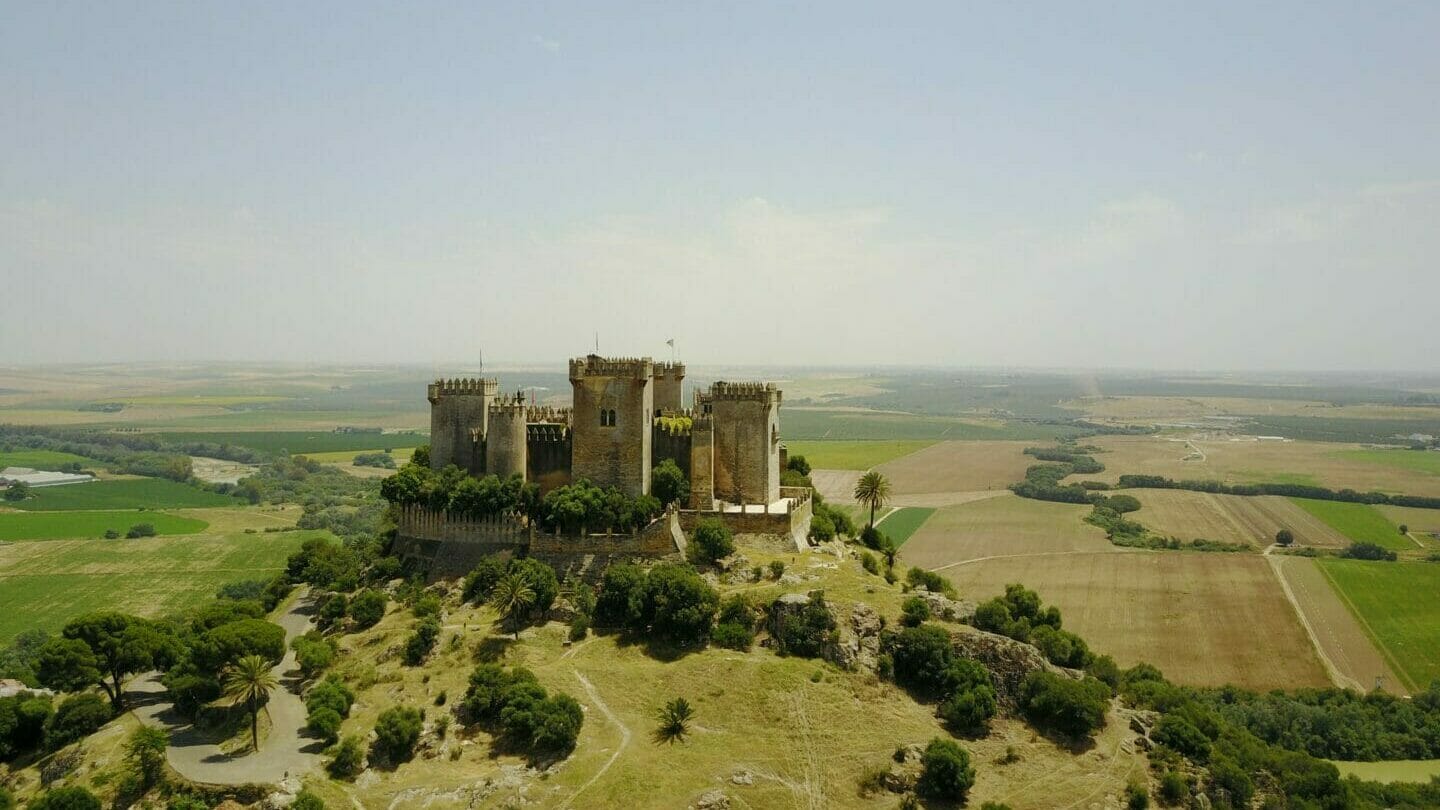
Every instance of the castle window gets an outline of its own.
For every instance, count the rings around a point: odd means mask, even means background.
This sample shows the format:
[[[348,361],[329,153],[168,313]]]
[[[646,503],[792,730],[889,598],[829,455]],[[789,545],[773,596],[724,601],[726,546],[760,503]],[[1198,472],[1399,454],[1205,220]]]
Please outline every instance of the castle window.
[[[613,427],[617,425],[616,416],[616,411],[612,409],[609,412],[609,425]]]
[[[616,411],[612,409],[600,409],[600,425],[605,426],[612,427],[616,425]]]

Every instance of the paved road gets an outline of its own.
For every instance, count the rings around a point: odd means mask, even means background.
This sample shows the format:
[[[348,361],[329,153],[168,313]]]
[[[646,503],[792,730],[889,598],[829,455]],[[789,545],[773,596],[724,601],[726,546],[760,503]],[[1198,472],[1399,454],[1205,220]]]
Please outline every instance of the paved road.
[[[307,771],[317,765],[323,745],[321,741],[305,736],[306,710],[298,694],[300,679],[293,651],[288,651],[288,641],[310,629],[314,603],[303,593],[277,622],[286,630],[287,655],[273,670],[282,685],[271,694],[267,707],[271,727],[258,752],[232,756],[221,751],[205,733],[197,730],[174,712],[156,673],[147,673],[128,684],[128,694],[135,715],[145,723],[168,729],[170,735],[169,762],[181,775],[192,781],[211,784],[274,784],[291,775]]]

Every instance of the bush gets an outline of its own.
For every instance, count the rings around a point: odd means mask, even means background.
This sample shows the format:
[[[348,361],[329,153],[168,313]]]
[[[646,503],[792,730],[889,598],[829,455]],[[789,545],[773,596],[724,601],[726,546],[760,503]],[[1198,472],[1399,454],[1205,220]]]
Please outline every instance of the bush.
[[[363,742],[359,736],[353,735],[344,738],[339,744],[332,747],[327,753],[331,760],[326,764],[326,768],[332,777],[339,779],[349,779],[357,775],[364,769],[365,755]]]
[[[481,604],[488,600],[495,584],[507,571],[507,561],[498,556],[492,555],[481,559],[465,578],[463,585],[463,597],[466,602]]]
[[[873,550],[878,550],[882,547],[884,537],[880,531],[872,526],[867,525],[860,533],[860,539],[863,545]]]
[[[506,573],[520,574],[528,580],[535,595],[533,609],[543,613],[548,611],[552,608],[560,590],[559,582],[554,568],[539,560],[531,558],[511,559]]]
[[[711,635],[712,642],[718,646],[747,652],[753,643],[758,616],[755,608],[742,594],[734,594],[722,603],[717,621]]]
[[[577,613],[570,623],[568,637],[572,642],[584,639],[588,634],[590,627],[590,621],[584,613]]]
[[[1293,544],[1294,540],[1294,535],[1292,531],[1287,528],[1282,528],[1276,533],[1275,542],[1282,546],[1287,547]]]
[[[439,619],[442,611],[442,602],[438,595],[431,593],[424,593],[417,598],[411,608],[413,615],[418,619],[424,619],[428,618]]]
[[[1152,738],[1155,742],[1164,745],[1201,764],[1208,761],[1212,742],[1205,734],[1184,718],[1175,714],[1166,714],[1157,723],[1152,733]]]
[[[330,708],[342,717],[348,717],[354,698],[353,692],[339,680],[332,676],[313,687],[305,697],[306,710],[312,713],[322,708]]]
[[[812,470],[811,466],[803,455],[788,456],[787,465],[787,469],[797,472],[804,476],[809,476]]]
[[[924,587],[931,592],[942,594],[953,600],[956,596],[956,591],[952,583],[940,574],[912,566],[906,574],[906,580],[912,587]]]
[[[412,634],[407,640],[404,657],[407,664],[413,666],[421,664],[433,649],[438,639],[441,627],[438,621],[433,618],[427,618],[418,622]]]
[[[676,565],[661,564],[652,568],[646,576],[644,607],[640,618],[648,627],[652,635],[682,646],[703,645],[708,638],[719,601],[718,593],[712,588],[692,569]]]
[[[48,723],[45,732],[46,745],[52,749],[57,749],[88,736],[103,727],[113,717],[111,704],[96,694],[87,692],[69,695],[61,702]]]
[[[296,661],[303,675],[307,680],[316,677],[333,663],[336,652],[336,648],[333,642],[312,631],[293,640],[291,646],[296,655]]]
[[[394,706],[381,713],[377,720],[375,728],[376,738],[375,742],[376,750],[391,762],[396,764],[407,761],[412,757],[422,729],[422,719],[419,710],[406,706]]]
[[[1376,544],[1365,542],[1357,542],[1352,544],[1340,553],[1341,557],[1360,560],[1383,561],[1397,561],[1397,554]]]
[[[28,810],[101,810],[102,805],[99,799],[87,789],[77,786],[70,786],[51,789],[36,799],[31,801],[28,806]]]
[[[1126,788],[1126,807],[1130,810],[1147,810],[1150,802],[1148,792],[1143,783],[1136,781],[1131,781]]]
[[[866,551],[861,553],[860,558],[862,567],[867,573],[879,575],[880,571],[878,560],[872,553]]]
[[[333,708],[323,707],[307,715],[307,729],[315,736],[321,739],[328,744],[335,744],[339,738],[339,733],[343,719]]]
[[[934,697],[944,697],[948,689],[950,668],[954,661],[954,654],[949,633],[941,628],[930,624],[905,629],[889,639],[888,650],[893,662],[894,679],[900,686]]]
[[[350,600],[348,614],[357,629],[366,629],[374,626],[383,618],[388,601],[388,597],[384,593],[374,590],[365,590]]]
[[[998,707],[996,692],[992,686],[987,683],[957,690],[939,706],[939,714],[952,729],[961,734],[980,734],[985,732]]]
[[[1110,695],[1109,689],[1102,682],[1090,677],[1077,681],[1061,675],[1043,671],[1034,671],[1027,676],[1022,685],[1020,702],[1022,711],[1030,721],[1040,728],[1049,729],[1069,737],[1083,737],[1104,726]]]
[[[823,591],[814,591],[809,596],[809,600],[801,610],[788,613],[777,628],[774,643],[778,654],[804,657],[819,657],[827,644],[834,640],[836,632],[836,622],[825,601]]]
[[[728,556],[734,552],[734,544],[731,531],[721,521],[714,519],[707,519],[699,522],[696,528],[689,548],[691,561],[697,563],[711,563]]]
[[[689,483],[686,479],[683,472],[672,459],[665,459],[653,468],[651,480],[651,490],[654,497],[664,506],[679,502],[683,503],[688,500],[690,493]]]
[[[782,560],[771,560],[767,567],[772,579],[778,580],[784,575],[786,568],[786,563]]]
[[[628,563],[612,564],[605,570],[594,608],[594,619],[600,627],[629,628],[638,624],[643,607],[645,582],[647,575],[642,567]]]
[[[126,538],[131,539],[156,536],[157,532],[153,524],[145,523],[132,525],[126,534]]]
[[[925,600],[917,596],[913,596],[906,599],[902,604],[901,624],[906,627],[917,627],[929,620],[931,616],[928,604]]]
[[[317,795],[307,789],[302,789],[295,797],[289,806],[290,810],[325,810],[325,805],[322,799]],[[356,458],[358,463],[359,457]],[[388,459],[388,456],[383,456]]]
[[[1167,771],[1160,777],[1160,787],[1159,792],[1162,803],[1168,806],[1181,806],[1188,805],[1190,798],[1190,788],[1189,784],[1182,774],[1175,771]]]
[[[471,722],[498,723],[508,738],[534,751],[569,751],[573,746],[583,722],[583,713],[575,699],[563,694],[549,696],[530,671],[523,668],[506,669],[496,664],[481,664],[471,673],[470,686],[462,703],[463,716]]]
[[[916,785],[916,792],[924,796],[962,803],[974,783],[975,775],[967,752],[953,741],[939,738],[930,740],[922,756],[922,770]]]
[[[821,542],[832,540],[836,533],[834,524],[827,514],[821,513],[816,513],[812,517],[808,538]]]

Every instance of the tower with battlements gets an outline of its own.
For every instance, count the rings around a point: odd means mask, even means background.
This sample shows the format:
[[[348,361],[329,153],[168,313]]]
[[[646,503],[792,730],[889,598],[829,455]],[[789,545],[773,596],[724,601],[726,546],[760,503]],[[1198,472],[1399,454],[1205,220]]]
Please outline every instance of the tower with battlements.
[[[780,498],[780,448],[779,415],[782,393],[772,384],[715,382],[706,398],[713,423],[713,489],[715,498],[734,503],[773,503]]]
[[[572,480],[586,479],[602,487],[616,487],[629,496],[648,494],[650,489],[652,434],[655,413],[653,375],[653,362],[648,358],[606,358],[592,354],[569,362],[569,377],[572,387]]]
[[[686,371],[685,364],[676,362],[672,363],[658,362],[653,364],[654,398],[655,415],[659,416],[664,411],[677,412],[683,409],[683,383]]]
[[[498,380],[483,378],[438,380],[428,386],[428,399],[431,405],[431,464],[436,470],[452,464],[473,473],[484,471],[484,457],[479,448],[487,429],[488,409],[497,392]]]
[[[502,396],[492,401],[487,408],[487,426],[484,436],[485,473],[507,478],[513,474],[525,476],[527,469],[527,416],[528,406],[518,395],[514,397]]]

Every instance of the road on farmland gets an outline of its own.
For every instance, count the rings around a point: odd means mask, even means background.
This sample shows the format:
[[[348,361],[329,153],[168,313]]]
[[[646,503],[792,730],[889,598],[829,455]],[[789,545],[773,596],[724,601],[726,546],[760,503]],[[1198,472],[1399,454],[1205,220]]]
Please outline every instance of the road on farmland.
[[[253,784],[275,784],[291,775],[308,771],[318,763],[323,745],[319,740],[305,736],[306,709],[299,695],[300,678],[294,652],[289,649],[289,641],[311,629],[314,606],[307,593],[302,593],[276,621],[285,629],[287,654],[272,671],[280,682],[280,687],[273,691],[265,708],[271,724],[270,732],[262,739],[259,753],[226,754],[212,741],[213,737],[197,729],[175,712],[157,673],[144,674],[127,685],[127,696],[137,717],[147,724],[166,729],[170,733],[169,764],[185,778],[195,782],[222,785]]]

